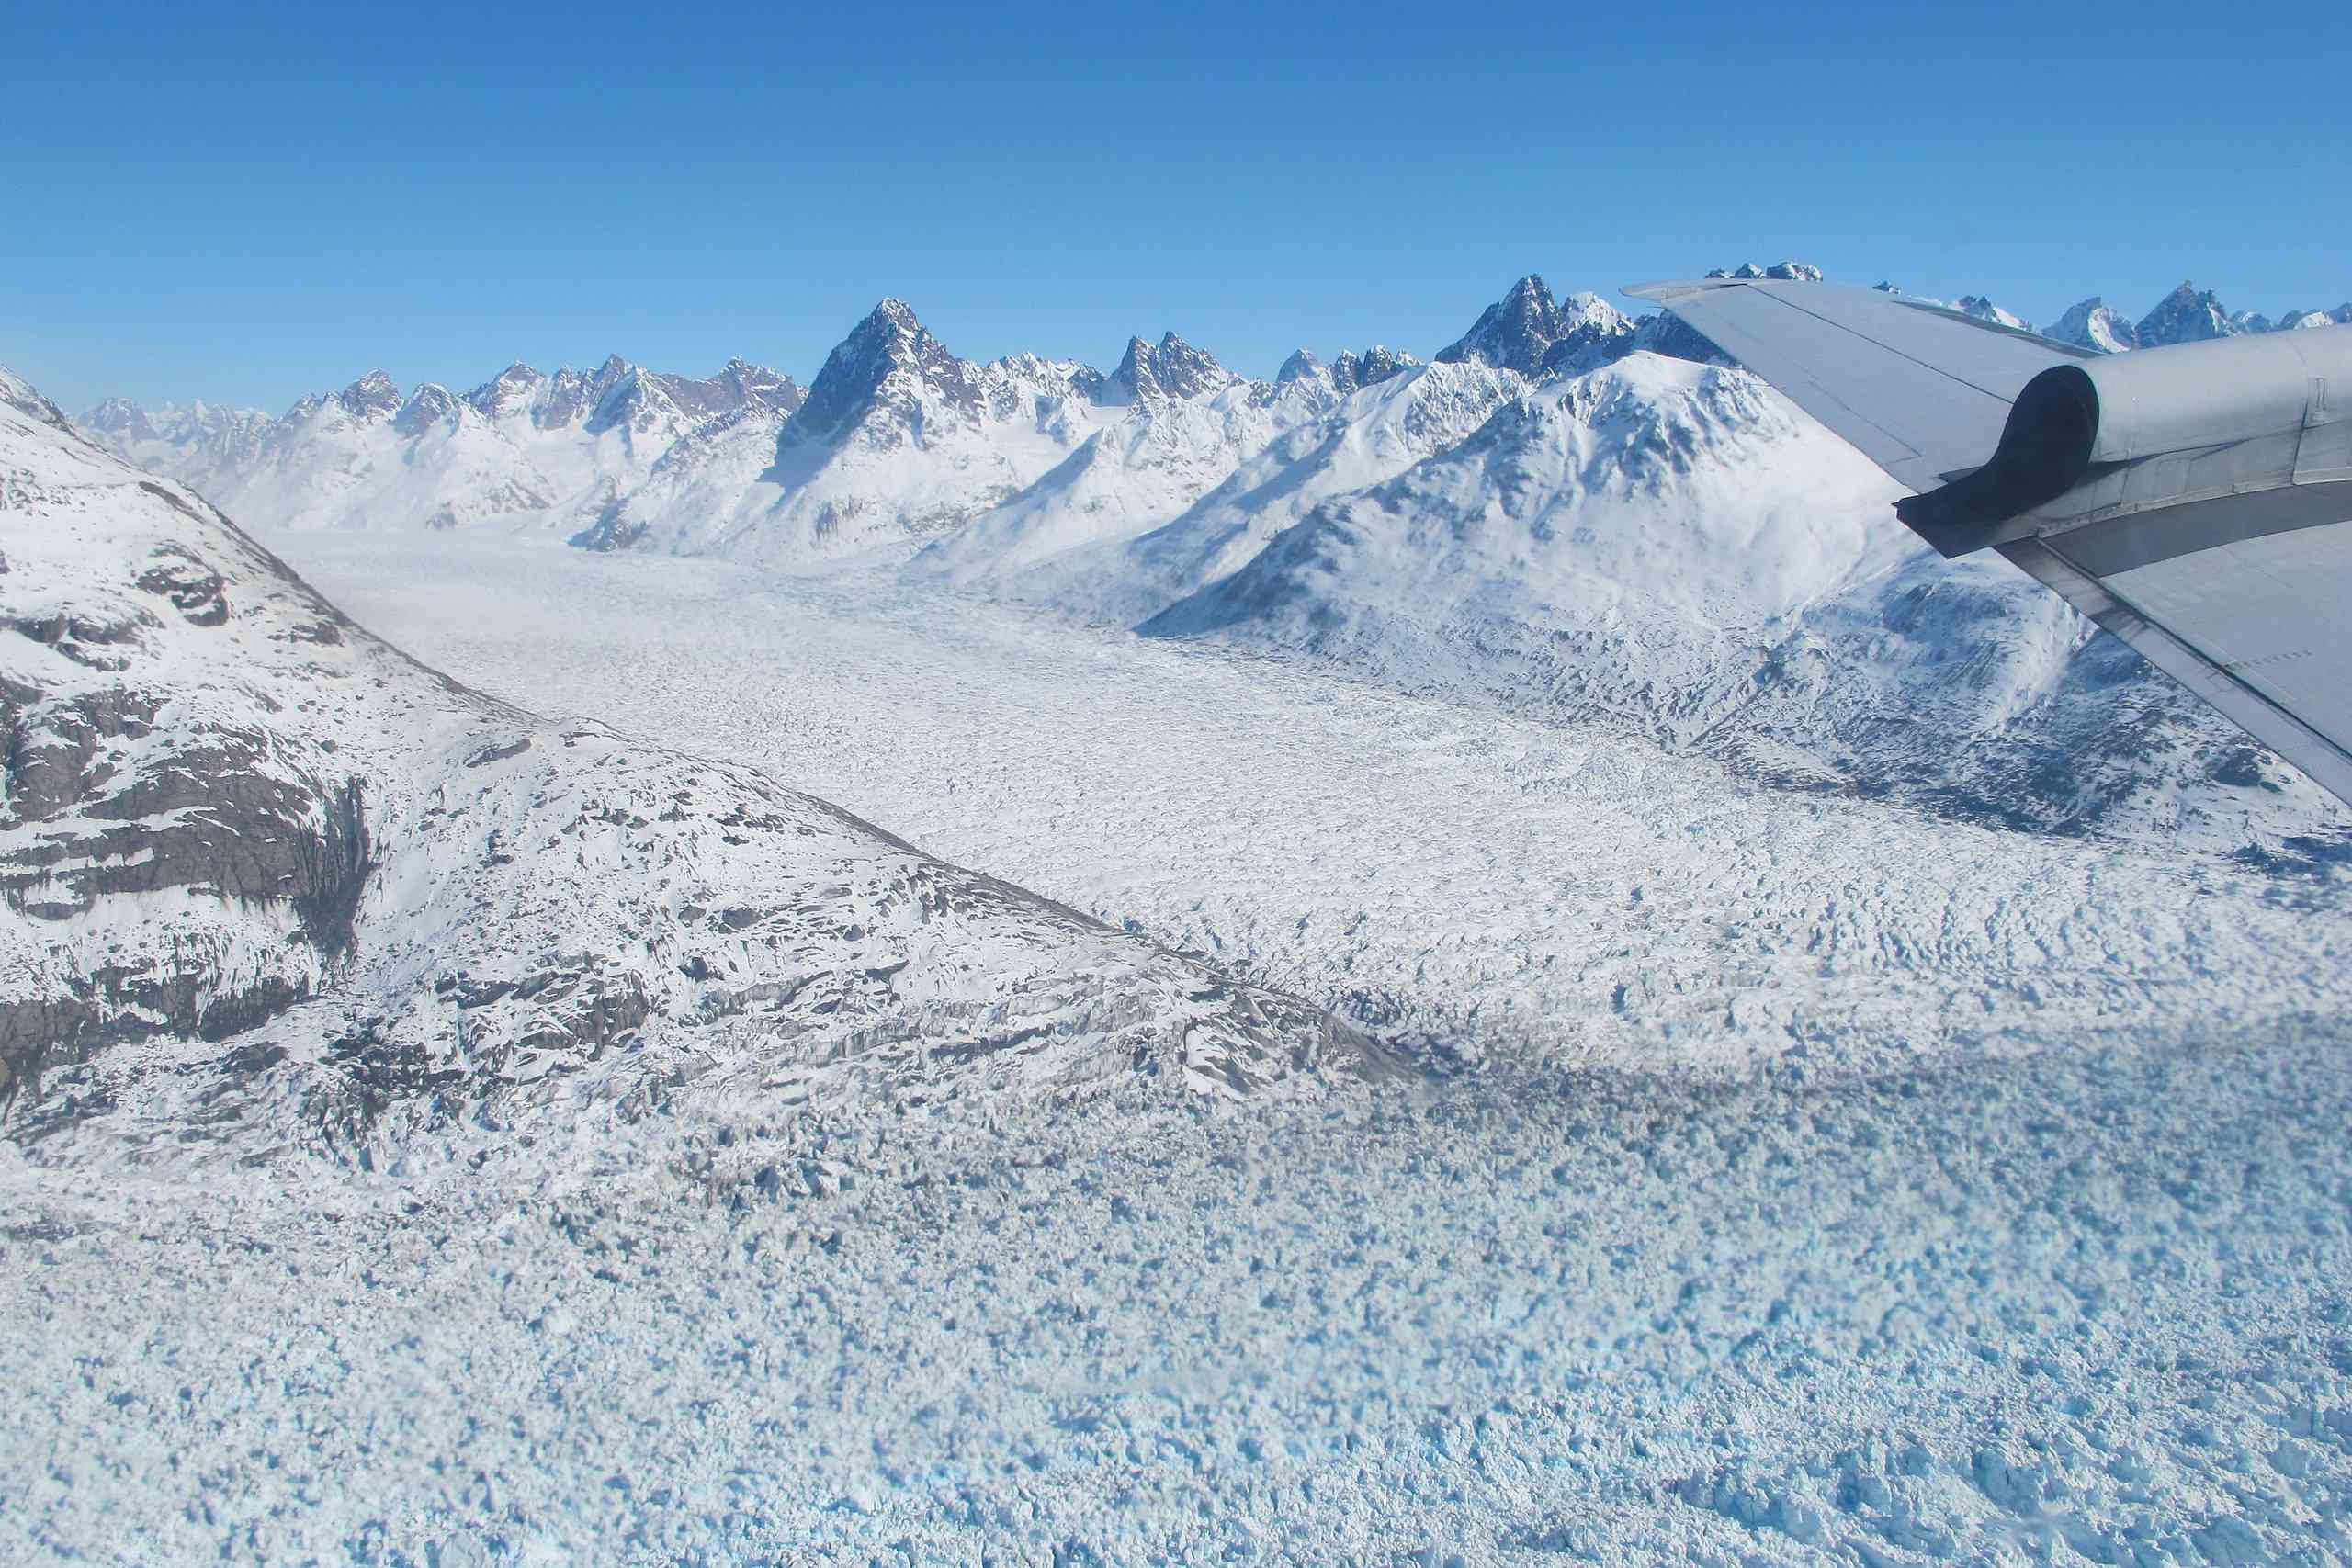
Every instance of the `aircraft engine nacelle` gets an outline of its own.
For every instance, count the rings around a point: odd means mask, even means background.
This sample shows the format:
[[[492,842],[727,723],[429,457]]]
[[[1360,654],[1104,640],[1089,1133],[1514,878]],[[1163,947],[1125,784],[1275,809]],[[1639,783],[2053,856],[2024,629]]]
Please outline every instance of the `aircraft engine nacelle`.
[[[1996,450],[1984,466],[1897,504],[1899,514],[1947,555],[2145,510],[2352,477],[2352,329],[2324,328],[2244,336],[2092,359],[2050,367],[2029,380],[2013,404]]]

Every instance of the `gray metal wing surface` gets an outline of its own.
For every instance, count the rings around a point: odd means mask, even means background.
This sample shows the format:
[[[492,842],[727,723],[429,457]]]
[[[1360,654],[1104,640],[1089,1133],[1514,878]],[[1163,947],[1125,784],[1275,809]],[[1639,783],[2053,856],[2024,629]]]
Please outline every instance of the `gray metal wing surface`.
[[[1902,520],[1949,557],[1995,548],[2335,795],[2352,803],[2352,641],[2345,628],[2352,582],[2352,327],[2287,332],[2104,355],[1894,296],[1821,283],[1710,279],[1628,288],[1681,318],[1917,493],[1896,507]]]

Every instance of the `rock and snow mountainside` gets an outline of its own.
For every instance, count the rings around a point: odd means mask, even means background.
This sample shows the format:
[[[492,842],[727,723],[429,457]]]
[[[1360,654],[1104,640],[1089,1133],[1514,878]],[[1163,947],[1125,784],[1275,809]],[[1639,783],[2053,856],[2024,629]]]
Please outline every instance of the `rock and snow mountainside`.
[[[1298,376],[1284,385],[1279,412],[1298,416],[1272,439],[1240,458],[1205,493],[1185,504],[1141,505],[1131,492],[1114,513],[1055,509],[1039,488],[922,552],[910,569],[1093,619],[1131,624],[1146,619],[1176,600],[1232,574],[1322,501],[1381,481],[1469,436],[1500,404],[1531,386],[1519,373],[1475,363],[1440,363],[1404,369],[1330,400],[1337,385]],[[1311,397],[1291,402],[1303,385]]]
[[[782,419],[798,406],[804,394],[788,377],[737,359],[703,381],[649,370],[613,356],[594,372],[565,369],[548,376],[518,362],[462,397],[428,382],[403,397],[383,371],[371,372],[338,392],[303,398],[280,419],[198,404],[150,413],[121,399],[107,400],[85,416],[84,428],[131,463],[197,489],[266,528],[447,525],[511,518],[553,526],[581,527],[645,479],[660,457],[683,437],[715,421],[747,415]]]
[[[716,1089],[780,1108],[857,1088],[902,1101],[1001,1090],[1040,1095],[1136,1075],[1238,1094],[1308,1069],[1370,1066],[1370,1050],[1306,1003],[1246,985],[984,875],[952,867],[756,772],[683,757],[584,723],[549,724],[450,682],[354,626],[193,491],[143,474],[85,439],[26,385],[0,380],[0,728],[8,761],[0,857],[0,1114],[17,1136],[217,1138],[248,1156],[304,1143],[395,1148],[417,1132],[481,1116],[513,1123],[560,1100],[639,1106]]]
[[[1170,333],[1155,346],[1133,338],[1119,367],[1095,394],[1096,417],[1106,420],[1066,458],[1002,504],[987,509],[924,550],[920,570],[960,576],[1013,571],[1080,547],[1131,536],[1174,515],[1227,476],[1247,456],[1332,406],[1343,378],[1361,383],[1370,363],[1375,377],[1403,368],[1344,355],[1338,367],[1302,371],[1275,385],[1244,379]]]
[[[898,299],[885,299],[830,355],[799,411],[783,426],[755,479],[731,495],[678,473],[639,495],[622,498],[574,542],[594,548],[654,548],[684,553],[721,553],[772,566],[820,561],[943,532],[1010,498],[1055,467],[1097,428],[1106,378],[1083,366],[1022,356],[981,366],[956,357]],[[747,430],[712,457],[738,469],[756,434]]]
[[[1942,562],[1892,520],[1893,481],[1747,372],[1639,354],[1595,374],[1552,383],[1505,401],[1472,435],[1381,484],[1323,501],[1238,569],[1142,623],[1148,636],[1202,636],[1306,650],[1371,678],[1417,690],[1476,690],[1557,713],[1602,716],[1777,779],[1887,791],[2023,825],[2165,834],[2201,850],[2295,857],[2352,848],[2352,816],[2001,561]]]
[[[2110,354],[2127,352],[2140,345],[2134,323],[2107,306],[2099,297],[2094,296],[2073,306],[2060,320],[2044,328],[2041,334],[2053,340]]]

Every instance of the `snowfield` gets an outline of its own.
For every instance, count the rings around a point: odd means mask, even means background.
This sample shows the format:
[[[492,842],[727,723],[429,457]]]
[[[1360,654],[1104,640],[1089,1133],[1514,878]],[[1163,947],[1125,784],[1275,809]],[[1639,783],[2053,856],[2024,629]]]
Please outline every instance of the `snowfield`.
[[[530,541],[464,536],[307,536],[285,542],[322,590],[434,664],[537,712],[600,715],[617,728],[791,780],[956,864],[976,866],[1392,1033],[1434,1043],[1449,1055],[1731,1071],[1804,1040],[1860,1069],[1908,1066],[1948,1051],[2029,1050],[2085,1026],[2250,1024],[2342,1005],[2352,880],[2341,873],[2274,878],[2221,857],[1991,829],[1834,794],[1778,791],[1595,726],[1562,726],[1472,701],[1406,696],[1276,657],[1077,626],[873,572],[764,578],[711,562],[587,558]]]

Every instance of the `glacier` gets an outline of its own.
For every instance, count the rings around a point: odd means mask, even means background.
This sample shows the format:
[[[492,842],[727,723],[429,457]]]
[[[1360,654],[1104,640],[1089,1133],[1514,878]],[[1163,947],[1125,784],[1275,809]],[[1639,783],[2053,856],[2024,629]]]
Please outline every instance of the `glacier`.
[[[0,703],[11,762],[0,846],[0,1297],[9,1309],[0,1557],[471,1563],[577,1562],[2334,1562],[2352,1560],[2352,1423],[2345,813],[2015,574],[1922,553],[1887,515],[1888,482],[1706,343],[1529,276],[1430,362],[1380,346],[1239,376],[1172,332],[1132,339],[1113,372],[1028,356],[966,362],[886,299],[807,387],[739,360],[711,378],[514,367],[464,397],[368,376],[287,416],[106,403],[76,425],[13,378],[0,381]],[[2052,330],[2111,352],[2199,331],[2312,330],[2333,316],[2233,314],[2190,288],[2135,325],[2093,299]]]

